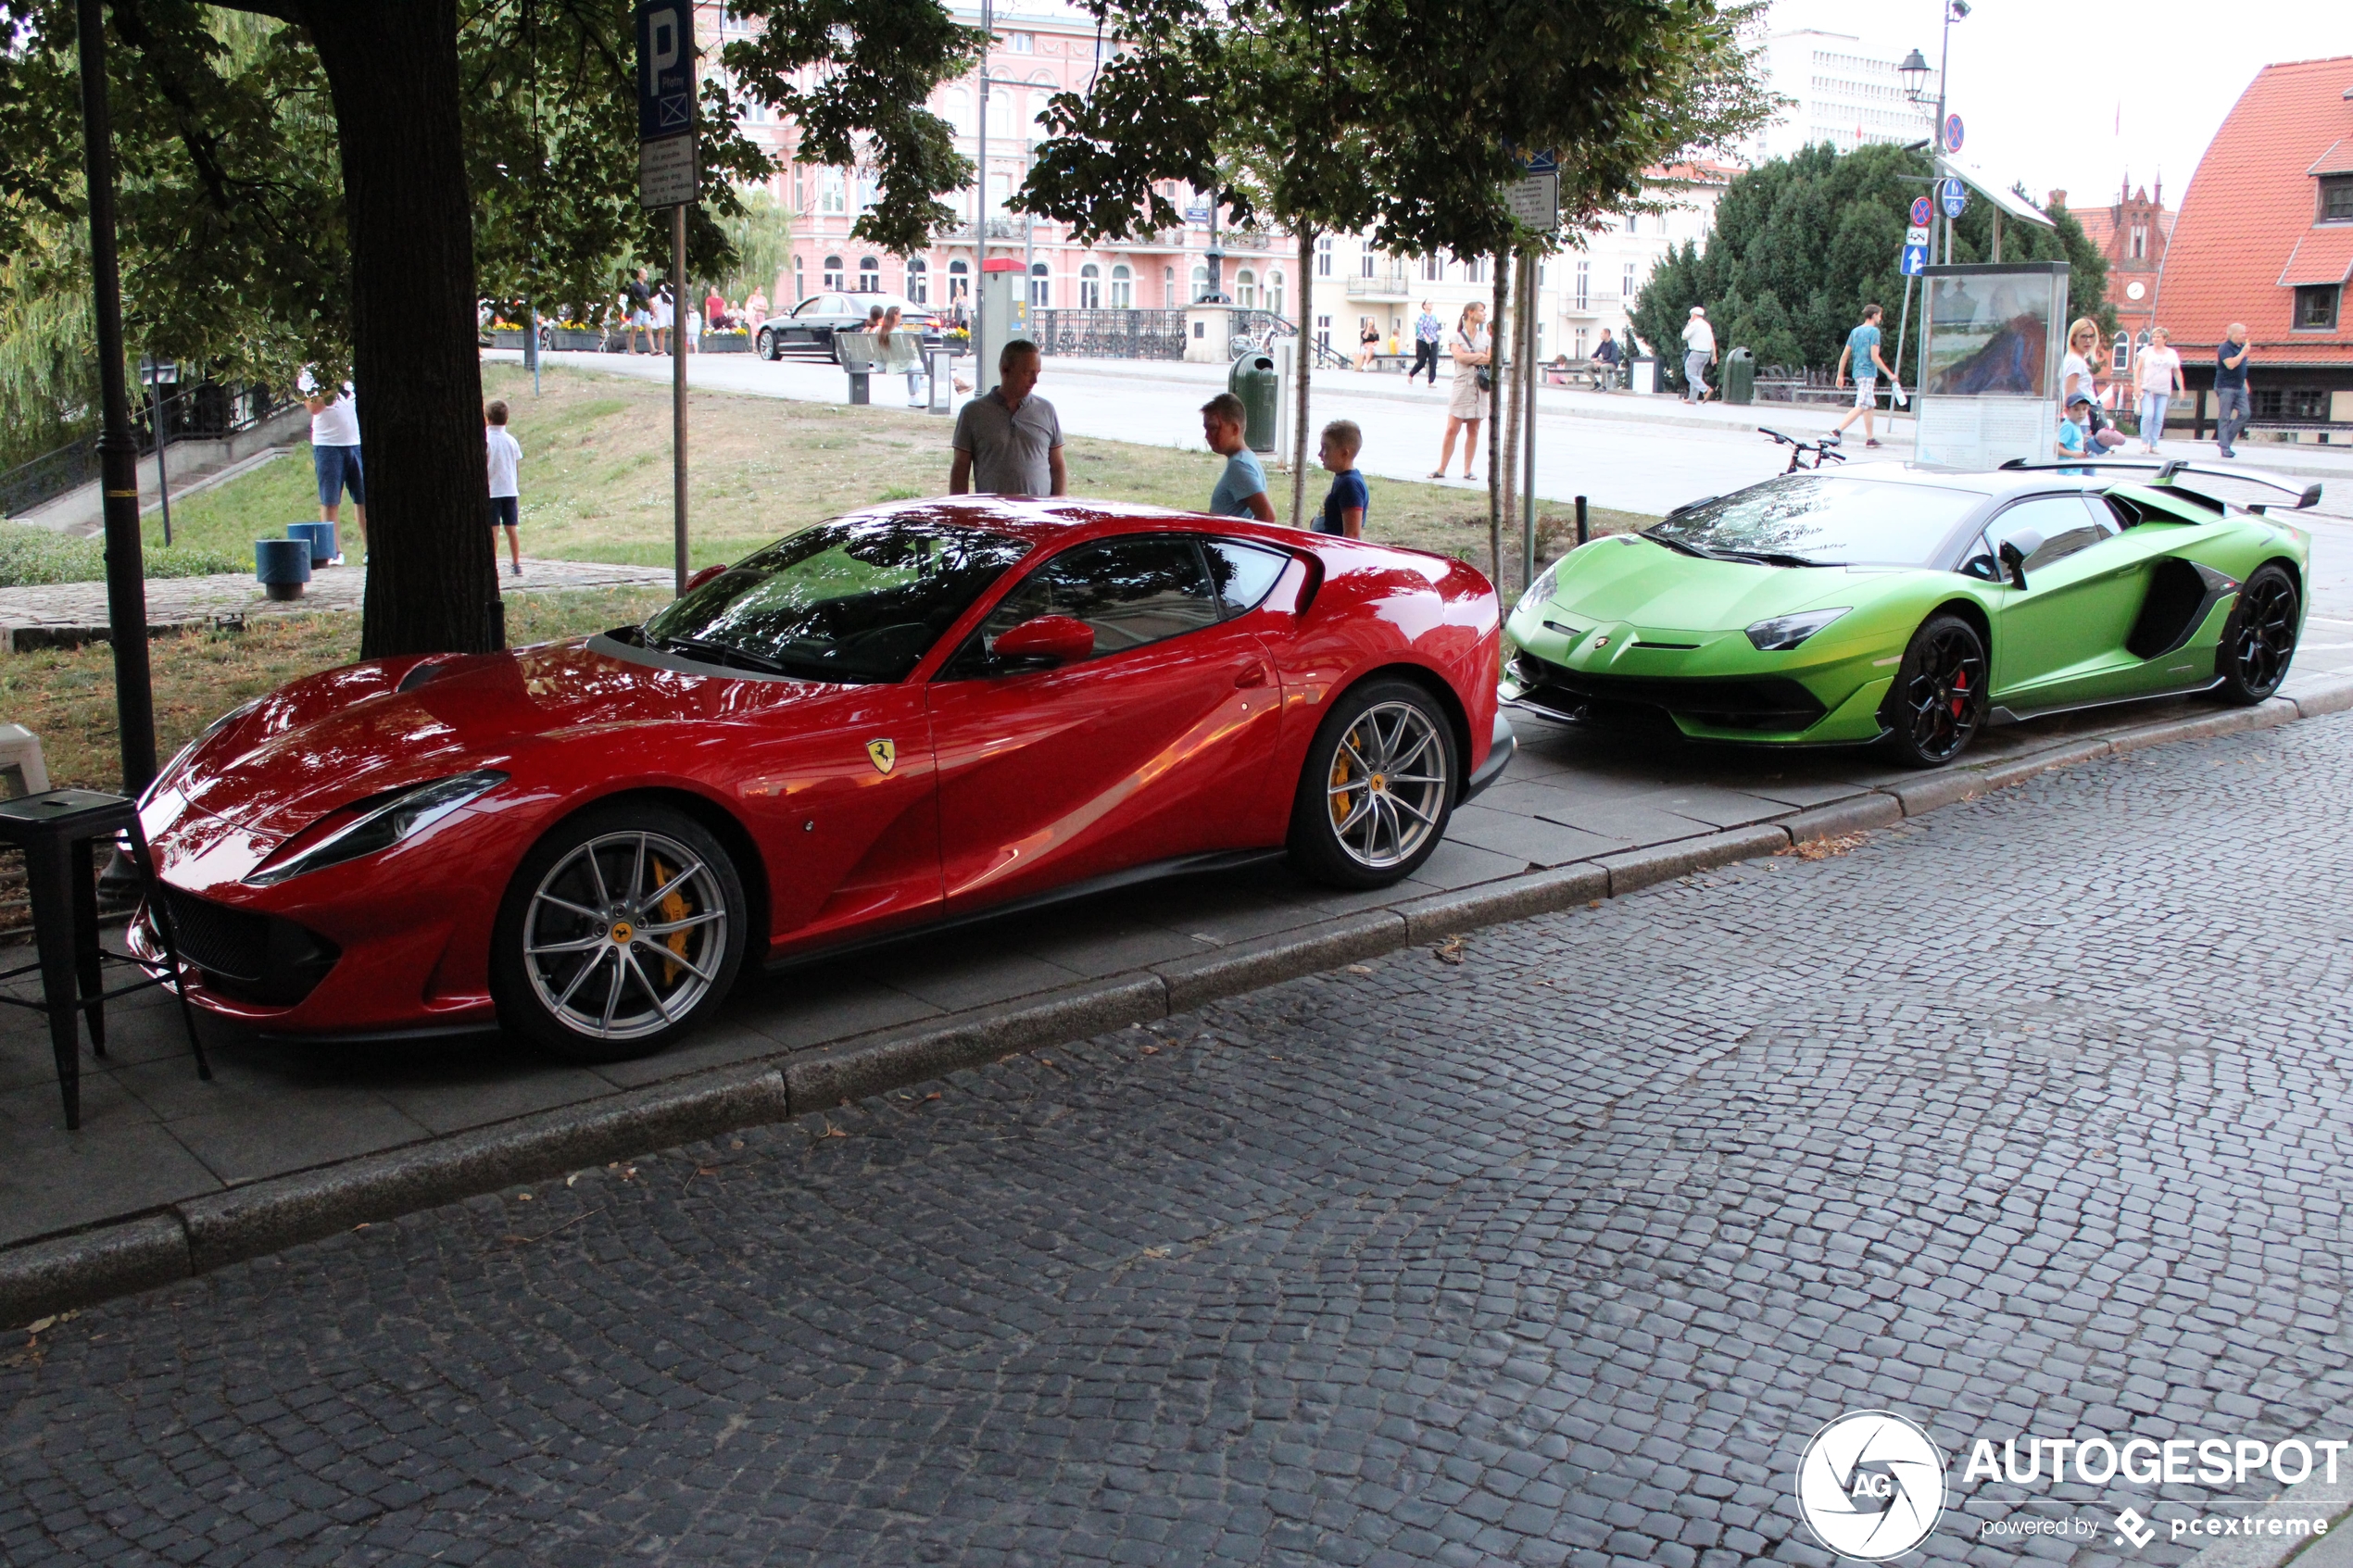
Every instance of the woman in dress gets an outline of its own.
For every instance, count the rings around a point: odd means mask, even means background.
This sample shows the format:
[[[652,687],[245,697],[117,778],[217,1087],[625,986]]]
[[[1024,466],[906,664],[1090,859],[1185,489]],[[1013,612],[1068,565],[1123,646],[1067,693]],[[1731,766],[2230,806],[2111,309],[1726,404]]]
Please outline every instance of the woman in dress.
[[[1475,300],[1464,307],[1449,345],[1454,368],[1440,466],[1429,477],[1441,480],[1452,458],[1458,434],[1465,434],[1463,480],[1472,480],[1478,443],[1479,426],[1490,413],[1490,392],[1484,382],[1491,357],[1490,335],[1485,327],[1486,305]]]

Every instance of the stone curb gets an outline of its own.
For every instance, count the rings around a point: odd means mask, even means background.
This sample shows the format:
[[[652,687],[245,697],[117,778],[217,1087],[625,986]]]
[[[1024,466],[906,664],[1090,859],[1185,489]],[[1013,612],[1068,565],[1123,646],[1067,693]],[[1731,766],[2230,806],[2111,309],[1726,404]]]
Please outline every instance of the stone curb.
[[[531,1116],[188,1200],[163,1212],[0,1250],[0,1325],[145,1289],[342,1230],[571,1170],[831,1107],[930,1080],[1020,1050],[1063,1044],[1462,931],[1571,908],[1832,834],[1880,827],[2087,760],[2177,740],[2212,738],[2353,708],[2353,679],[2253,708],[2146,725],[1982,769],[1906,781],[1778,820],[1419,898],[917,1026],[903,1027]]]

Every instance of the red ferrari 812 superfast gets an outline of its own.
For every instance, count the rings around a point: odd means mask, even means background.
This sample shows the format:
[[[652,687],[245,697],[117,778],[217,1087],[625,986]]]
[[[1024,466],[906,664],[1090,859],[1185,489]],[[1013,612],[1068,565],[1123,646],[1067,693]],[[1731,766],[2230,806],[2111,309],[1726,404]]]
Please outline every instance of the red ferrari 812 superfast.
[[[1452,809],[1502,772],[1514,745],[1496,707],[1500,605],[1482,574],[1449,558],[1248,522],[1109,503],[965,497],[880,507],[811,527],[696,581],[643,625],[487,656],[377,659],[303,679],[220,719],[170,763],[141,806],[199,1004],[275,1035],[391,1035],[503,1024],[572,1058],[605,1061],[658,1049],[713,1010],[747,963],[787,963],[973,916],[1281,852],[1306,876],[1344,888],[1375,888],[1408,876],[1441,842]],[[152,914],[133,923],[133,946],[153,957]]]

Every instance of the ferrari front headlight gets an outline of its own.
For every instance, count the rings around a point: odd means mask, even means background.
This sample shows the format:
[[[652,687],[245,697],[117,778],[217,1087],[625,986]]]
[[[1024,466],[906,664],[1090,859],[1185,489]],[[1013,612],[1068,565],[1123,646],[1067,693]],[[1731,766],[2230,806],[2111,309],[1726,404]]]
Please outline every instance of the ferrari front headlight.
[[[1746,628],[1746,635],[1758,651],[1786,651],[1795,648],[1847,612],[1851,607],[1838,607],[1767,619]]]
[[[414,785],[373,804],[352,820],[282,860],[273,857],[243,879],[249,885],[264,886],[388,848],[427,828],[509,779],[509,774],[492,770],[481,770]]]

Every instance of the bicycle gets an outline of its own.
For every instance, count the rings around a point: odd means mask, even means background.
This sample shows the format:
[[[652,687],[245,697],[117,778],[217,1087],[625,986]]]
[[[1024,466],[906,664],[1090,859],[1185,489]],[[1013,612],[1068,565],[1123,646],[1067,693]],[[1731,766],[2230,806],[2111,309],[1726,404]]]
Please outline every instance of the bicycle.
[[[1827,439],[1812,443],[1804,442],[1780,432],[1765,427],[1758,427],[1759,431],[1776,442],[1789,445],[1792,449],[1785,473],[1819,469],[1825,459],[1841,463],[1846,460],[1844,455],[1834,441]],[[1809,453],[1814,458],[1810,464],[1803,460]]]

